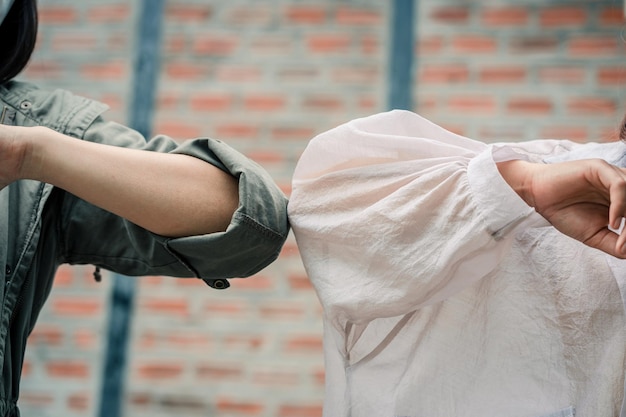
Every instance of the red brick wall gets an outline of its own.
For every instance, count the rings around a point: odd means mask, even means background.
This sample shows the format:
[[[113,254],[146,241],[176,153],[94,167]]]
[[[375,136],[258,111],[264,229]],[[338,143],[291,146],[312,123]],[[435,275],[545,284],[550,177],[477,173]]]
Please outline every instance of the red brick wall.
[[[180,139],[203,135],[221,138],[264,165],[288,194],[291,172],[309,138],[344,121],[385,110],[390,3],[372,0],[228,0],[170,0],[167,5],[155,130]],[[566,0],[555,2],[504,0],[494,3],[429,0],[416,1],[415,110],[457,132],[487,141],[526,140],[538,137],[565,137],[581,141],[614,139],[618,122],[626,108],[626,63],[622,3],[616,0]],[[134,320],[126,407],[128,416],[227,416],[320,417],[323,394],[323,362],[321,346],[321,310],[303,270],[294,240],[290,239],[278,261],[252,279],[234,280],[232,288],[218,293],[200,282],[159,277],[141,277]],[[94,283],[90,268],[63,268],[59,274],[51,297],[30,340],[20,403],[26,415],[64,416],[97,414],[110,282]],[[46,87],[62,87],[110,104],[109,118],[126,123],[137,1],[101,0],[40,0],[41,26],[38,49],[24,77]]]

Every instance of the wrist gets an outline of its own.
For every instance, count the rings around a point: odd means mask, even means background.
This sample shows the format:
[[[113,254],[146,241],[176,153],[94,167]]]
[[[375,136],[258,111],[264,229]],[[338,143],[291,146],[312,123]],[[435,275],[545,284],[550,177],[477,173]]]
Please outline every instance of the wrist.
[[[523,160],[511,160],[497,163],[498,170],[503,178],[514,191],[531,207],[535,207],[535,201],[532,190],[532,171],[534,164]]]
[[[22,148],[22,162],[19,174],[20,178],[36,180],[46,182],[45,167],[46,157],[49,147],[54,145],[52,131],[45,127],[38,126],[34,127],[20,127],[17,134],[19,143]]]

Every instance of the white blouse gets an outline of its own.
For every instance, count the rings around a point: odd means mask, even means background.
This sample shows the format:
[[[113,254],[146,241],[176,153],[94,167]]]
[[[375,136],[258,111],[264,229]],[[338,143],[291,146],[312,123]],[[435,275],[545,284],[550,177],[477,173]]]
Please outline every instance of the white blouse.
[[[623,410],[626,346],[626,315],[620,288],[626,288],[626,264],[557,232],[510,188],[497,171],[496,162],[522,158],[539,163],[593,156],[617,163],[626,152],[622,143],[580,145],[567,141],[545,140],[520,143],[487,145],[452,133],[411,112],[394,111],[352,121],[312,139],[295,169],[289,215],[304,264],[324,308],[326,379],[324,417],[509,417],[626,416]]]

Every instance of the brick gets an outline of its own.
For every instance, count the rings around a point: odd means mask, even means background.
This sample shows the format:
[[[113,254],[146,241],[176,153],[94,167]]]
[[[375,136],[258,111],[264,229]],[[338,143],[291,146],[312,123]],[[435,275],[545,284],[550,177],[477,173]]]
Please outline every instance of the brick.
[[[278,413],[278,417],[321,417],[323,407],[320,403],[315,405],[285,405],[281,406]]]
[[[518,141],[522,141],[525,137],[525,126],[521,125],[510,125],[492,125],[482,126],[479,130],[479,136],[480,140],[487,142]]]
[[[573,26],[582,26],[586,24],[587,20],[587,12],[583,7],[571,6],[561,6],[557,7],[549,7],[544,9],[539,12],[539,21],[541,26],[548,27]]]
[[[24,361],[22,367],[22,377],[24,378],[30,376],[33,371],[34,366],[32,361],[28,360],[28,354],[27,357]],[[21,401],[21,396],[20,399]]]
[[[270,164],[283,163],[285,158],[281,152],[268,150],[255,150],[246,152],[246,156],[253,160],[262,165]]]
[[[154,131],[171,137],[177,139],[181,140],[200,137],[204,131],[204,130],[197,126],[180,121],[165,120],[159,120],[156,124]]]
[[[54,51],[68,51],[77,52],[80,50],[91,50],[96,47],[97,43],[96,37],[87,33],[62,33],[54,36],[51,40],[51,46]]]
[[[321,352],[323,348],[322,335],[313,335],[311,336],[296,336],[290,337],[285,341],[284,348],[285,351],[291,353],[316,352]]]
[[[50,25],[61,24],[65,25],[70,24],[75,24],[80,17],[78,11],[74,7],[68,6],[59,6],[47,5],[38,7],[38,11],[39,23],[42,25]]]
[[[278,72],[278,76],[281,83],[305,83],[307,84],[313,82],[319,78],[320,74],[320,70],[316,68],[304,67],[302,68],[295,68],[283,69]]]
[[[368,25],[377,25],[381,24],[383,20],[380,12],[375,10],[351,7],[340,7],[336,12],[336,22],[341,25],[357,25],[361,26]]]
[[[183,365],[179,363],[166,363],[162,361],[142,364],[136,366],[135,374],[141,379],[154,380],[161,380],[165,379],[169,380],[181,377],[184,369]]]
[[[313,285],[306,274],[292,274],[287,277],[287,281],[289,282],[289,288],[293,290],[298,291],[304,290],[308,291],[313,289]]]
[[[337,33],[339,34],[319,34],[309,35],[306,41],[308,50],[312,53],[343,53],[349,50],[352,40],[349,34]]]
[[[182,317],[186,317],[189,316],[189,301],[185,298],[163,297],[158,298],[154,297],[149,298],[145,297],[140,300],[139,308],[150,314],[163,314]]]
[[[231,300],[221,301],[216,299],[207,301],[205,305],[203,310],[211,316],[220,316],[239,317],[246,316],[249,312],[249,308],[248,303],[242,300]]]
[[[74,360],[50,360],[45,364],[46,371],[49,376],[56,378],[66,378],[75,379],[77,378],[82,379],[87,378],[90,374],[90,367],[84,361]]]
[[[209,66],[204,63],[199,63],[183,62],[182,61],[169,63],[165,66],[165,74],[173,79],[178,79],[188,81],[191,79],[203,79],[207,77],[209,73]]]
[[[234,82],[238,83],[245,82],[250,82],[258,83],[261,79],[261,70],[256,66],[234,65],[224,65],[217,68],[215,72],[215,79],[222,82]]]
[[[51,307],[54,314],[65,316],[72,316],[76,317],[87,318],[101,315],[103,310],[102,300],[93,297],[79,296],[60,296],[60,295],[52,300]]]
[[[344,107],[344,103],[343,100],[336,96],[332,95],[322,94],[314,95],[305,98],[302,103],[303,108],[308,111],[329,111],[334,112]]]
[[[482,8],[482,24],[488,26],[501,27],[522,26],[527,24],[529,20],[529,10],[523,7],[509,6],[511,7]]]
[[[77,412],[86,412],[90,409],[91,405],[91,398],[89,394],[83,393],[75,393],[70,395],[67,399],[67,405],[68,409]]]
[[[168,91],[158,91],[156,99],[156,106],[159,111],[168,110],[172,110],[176,109],[179,104],[181,100],[181,96],[177,93]]]
[[[54,398],[51,394],[42,392],[36,392],[23,390],[20,394],[19,400],[20,404],[42,407],[47,406],[51,406],[54,402]]]
[[[161,42],[163,50],[169,54],[176,54],[181,53],[186,50],[189,40],[185,36],[178,34],[172,34],[168,33],[163,35],[163,38]]]
[[[469,80],[470,71],[466,64],[456,63],[452,63],[450,64],[440,64],[424,65],[419,75],[419,82],[425,84],[425,85],[438,84],[463,83]]]
[[[31,333],[28,338],[28,344],[35,344],[47,345],[51,346],[54,345],[58,346],[63,342],[64,336],[63,331],[59,327],[52,324],[44,324],[42,323],[37,325]]]
[[[203,289],[207,289],[207,284],[200,279],[194,278],[181,278],[173,280],[174,285],[178,287],[191,288],[198,289],[202,291]]]
[[[373,55],[378,53],[380,49],[380,44],[378,36],[366,36],[361,37],[359,41],[360,46],[360,50],[363,55]]]
[[[451,110],[456,112],[489,113],[495,112],[496,107],[496,101],[492,96],[476,95],[469,96],[458,96],[448,99],[447,105]]]
[[[160,276],[143,276],[138,282],[138,283],[141,287],[145,286],[148,287],[156,287],[162,285],[164,281],[164,277]],[[156,130],[161,134],[165,132],[160,130]]]
[[[128,68],[126,63],[119,61],[114,61],[112,62],[105,62],[97,64],[84,64],[81,68],[81,73],[86,79],[101,80],[114,81],[128,77]]]
[[[66,265],[62,265],[57,269],[54,280],[54,287],[67,287],[73,284],[73,270],[71,266]]]
[[[305,310],[301,303],[293,304],[295,303],[288,303],[284,301],[271,301],[260,306],[259,307],[259,315],[262,319],[269,320],[283,319],[294,320],[302,319],[305,315]]]
[[[545,36],[539,35],[537,36],[528,36],[511,39],[510,46],[511,50],[516,53],[551,53],[555,52],[559,44],[558,38],[551,36]]]
[[[322,367],[321,369],[315,370],[312,374],[312,378],[316,385],[320,386],[324,386],[325,384],[325,371]]]
[[[344,83],[353,84],[365,84],[369,86],[378,82],[381,75],[381,70],[377,67],[366,66],[362,65],[363,66],[345,67],[341,67],[335,68],[332,72],[332,81],[342,84]]]
[[[500,66],[480,69],[478,77],[481,83],[520,83],[525,81],[527,77],[527,72],[526,68],[519,66]]]
[[[239,38],[235,36],[223,35],[197,35],[194,37],[193,48],[193,52],[198,55],[219,56],[231,55],[235,53],[239,45]]]
[[[93,349],[99,346],[100,340],[98,334],[91,330],[83,329],[79,329],[74,332],[73,337],[74,344],[77,348],[86,350]]]
[[[222,398],[217,401],[215,405],[216,410],[219,415],[226,414],[231,415],[233,414],[247,416],[254,416],[261,415],[264,411],[265,408],[263,404],[259,402],[251,402],[241,401],[230,399],[226,399]]]
[[[105,92],[97,97],[97,100],[109,106],[111,111],[124,111],[126,108],[126,100],[119,95],[112,93]],[[91,278],[93,278],[93,274],[91,272]]]
[[[427,113],[434,112],[438,109],[439,105],[439,96],[427,96],[422,94],[417,97],[417,102],[416,107],[419,113]]]
[[[266,112],[282,110],[286,107],[286,99],[285,95],[281,94],[269,94],[263,95],[259,94],[257,95],[250,95],[244,98],[243,102],[243,106],[245,110],[254,111],[261,111]]]
[[[232,94],[228,93],[205,93],[201,94],[192,95],[189,102],[192,110],[199,111],[225,111],[232,108],[234,99]]]
[[[601,26],[622,26],[626,20],[623,7],[610,6],[601,10],[599,17],[599,22]]]
[[[116,33],[112,33],[108,38],[104,37],[105,41],[106,49],[110,51],[129,51],[129,46],[130,46],[129,42],[128,35],[124,35]]]
[[[538,98],[529,97],[527,98],[514,98],[509,100],[507,104],[507,108],[511,113],[524,114],[529,114],[545,115],[550,113],[553,108],[553,104],[550,99],[538,97]]]
[[[165,13],[166,19],[168,20],[178,21],[188,23],[194,23],[203,22],[209,19],[213,15],[212,9],[209,5],[203,4],[194,5],[192,4],[175,4],[177,5],[172,5],[166,8]]]
[[[567,103],[567,108],[569,113],[579,115],[577,114],[590,115],[596,114],[599,115],[606,115],[615,114],[617,110],[617,104],[614,100],[602,97],[579,97],[569,99]]]
[[[250,41],[249,49],[253,54],[260,55],[282,55],[289,54],[293,49],[294,45],[294,41],[288,37],[272,35],[273,36],[260,36],[256,37]]]
[[[303,24],[316,25],[324,23],[327,18],[327,14],[326,10],[323,6],[305,5],[291,5],[285,9],[285,18],[289,23]]]
[[[608,55],[616,55],[618,52],[618,41],[616,37],[601,37],[582,37],[570,40],[568,51],[572,56],[585,56]]]
[[[235,352],[239,351],[248,352],[252,352],[257,351],[267,344],[265,339],[261,336],[251,335],[245,335],[231,335],[224,338],[222,342],[225,348],[230,352]]]
[[[553,125],[544,127],[540,131],[540,138],[559,139],[566,139],[581,143],[589,140],[589,133],[587,128],[583,126],[561,125]]]
[[[556,84],[582,84],[586,76],[586,71],[582,68],[578,68],[570,66],[554,66],[552,67],[546,67],[538,70],[538,77],[541,82]]]
[[[233,289],[242,290],[252,290],[256,291],[263,290],[270,290],[274,288],[274,280],[267,276],[258,274],[251,277],[243,279],[234,279],[230,280],[231,286]]]
[[[89,8],[91,9],[87,14],[88,19],[93,22],[100,22],[98,23],[107,22],[107,23],[114,22],[124,22],[130,19],[131,15],[131,7],[127,4],[108,4],[106,5],[100,5]]]
[[[211,347],[212,343],[210,337],[204,334],[193,332],[179,332],[169,333],[164,337],[167,344],[177,351],[181,349],[200,349],[203,351],[207,351]]]
[[[295,372],[285,371],[269,370],[264,371],[259,371],[255,372],[252,376],[252,383],[257,384],[263,386],[284,386],[291,387],[299,385],[299,375]]]
[[[443,36],[437,35],[427,35],[425,36],[420,36],[417,42],[416,47],[416,54],[427,55],[432,55],[437,54],[442,52],[445,45],[445,41]]]
[[[463,35],[453,39],[451,43],[452,48],[459,52],[468,53],[493,53],[497,47],[496,39],[492,37],[476,35]]]
[[[202,365],[198,365],[196,369],[196,376],[197,378],[222,381],[229,380],[237,380],[242,379],[243,373],[241,365],[231,365],[231,366],[211,364],[206,364]]]
[[[602,67],[598,69],[596,80],[601,85],[612,85],[623,86],[626,82],[626,67],[619,66],[617,67]]]
[[[151,331],[146,331],[140,335],[137,339],[138,341],[137,345],[142,349],[154,349],[158,345],[159,339],[158,335]]]
[[[25,69],[24,74],[25,75],[34,80],[40,79],[47,80],[57,80],[61,78],[64,72],[64,70],[59,62],[48,60],[42,60],[31,60]]]
[[[273,20],[273,14],[271,8],[251,3],[241,7],[236,7],[230,10],[225,19],[226,22],[231,25],[243,25],[247,27],[255,25],[269,25]]]
[[[450,24],[455,24],[455,25],[467,23],[470,15],[468,7],[458,6],[442,6],[434,9],[430,14],[430,18],[437,22],[441,23]]]
[[[189,413],[205,412],[200,415],[206,415],[206,413],[209,409],[209,405],[206,403],[204,398],[198,398],[185,395],[178,395],[174,396],[167,395],[159,397],[157,404],[171,413],[170,415],[186,415]]]
[[[369,113],[373,113],[378,111],[380,107],[379,101],[377,97],[362,97],[358,98],[357,103],[358,108]]]
[[[218,138],[231,139],[253,139],[259,136],[259,127],[255,125],[243,123],[233,122],[231,123],[226,123],[218,124],[215,128],[216,133]]]

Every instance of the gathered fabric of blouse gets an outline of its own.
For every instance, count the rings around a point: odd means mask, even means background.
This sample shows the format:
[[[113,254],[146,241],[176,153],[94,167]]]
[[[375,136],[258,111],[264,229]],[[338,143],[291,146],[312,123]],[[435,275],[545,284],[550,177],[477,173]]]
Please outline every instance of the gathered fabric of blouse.
[[[324,308],[324,340],[326,379],[324,417],[513,417],[626,416],[623,406],[626,350],[626,317],[625,313],[626,263],[589,247],[558,232],[511,189],[498,172],[496,162],[517,159],[546,163],[597,156],[622,167],[626,146],[622,142],[583,145],[561,140],[540,140],[521,143],[486,144],[456,135],[409,111],[392,111],[348,122],[311,140],[296,168],[288,211],[306,270]]]

